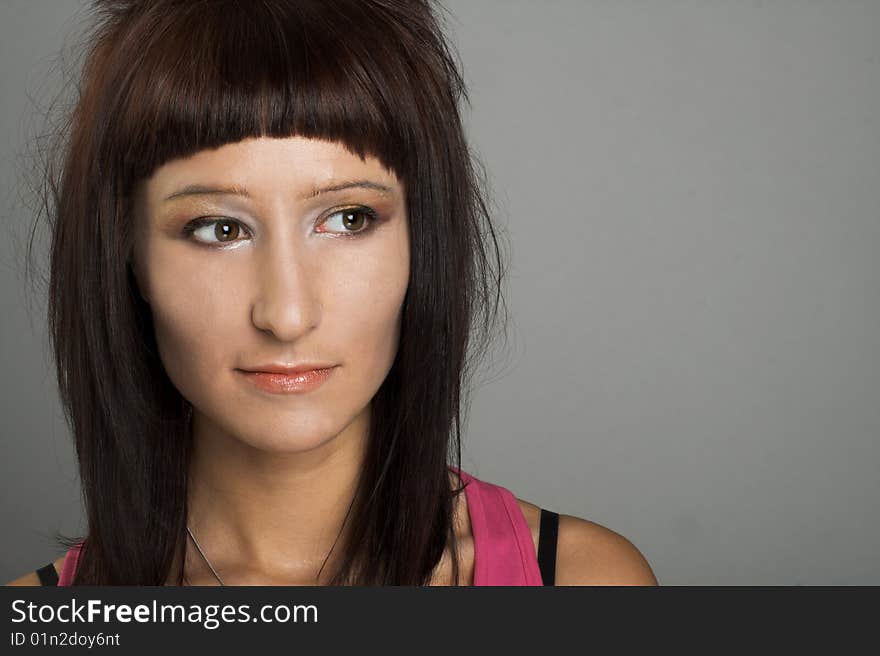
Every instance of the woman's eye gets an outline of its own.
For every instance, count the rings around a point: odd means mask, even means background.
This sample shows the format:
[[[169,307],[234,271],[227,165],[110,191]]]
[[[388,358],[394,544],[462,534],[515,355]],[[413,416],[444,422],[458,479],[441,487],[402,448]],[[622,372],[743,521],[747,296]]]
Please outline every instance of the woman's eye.
[[[321,225],[325,227],[329,225],[331,229],[321,231],[337,232],[346,235],[355,235],[369,231],[377,219],[377,213],[370,208],[364,207],[359,208],[349,208],[335,212],[328,217]]]
[[[183,231],[188,238],[192,235],[197,235],[196,241],[208,244],[219,244],[235,242],[241,233],[246,230],[239,222],[231,219],[222,218],[208,218],[198,219],[187,224]]]
[[[206,217],[191,221],[182,230],[187,239],[192,239],[203,244],[215,246],[242,241],[242,233],[248,234],[247,228],[238,221],[233,219],[222,217]],[[378,218],[377,212],[371,208],[365,207],[337,210],[320,224],[325,228],[318,232],[328,232],[340,234],[346,236],[354,236],[365,233],[372,229]]]

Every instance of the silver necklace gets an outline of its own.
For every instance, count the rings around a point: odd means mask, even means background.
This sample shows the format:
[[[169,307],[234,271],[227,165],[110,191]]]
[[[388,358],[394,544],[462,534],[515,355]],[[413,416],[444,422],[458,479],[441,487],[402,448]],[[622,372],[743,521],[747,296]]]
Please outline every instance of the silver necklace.
[[[220,577],[204,553],[195,537],[189,527],[187,525],[187,531],[189,535],[196,547],[199,553],[221,586],[225,585]]]

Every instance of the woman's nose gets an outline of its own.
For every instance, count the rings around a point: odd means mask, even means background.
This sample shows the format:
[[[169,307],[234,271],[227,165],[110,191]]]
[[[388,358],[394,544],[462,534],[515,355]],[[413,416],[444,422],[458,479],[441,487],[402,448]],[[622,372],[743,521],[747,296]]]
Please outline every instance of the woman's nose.
[[[272,333],[278,340],[288,342],[296,340],[319,324],[320,316],[320,306],[315,291],[315,280],[301,253],[294,253],[289,249],[282,255],[276,253],[263,259],[258,276],[258,290],[252,309],[252,321],[257,328]]]

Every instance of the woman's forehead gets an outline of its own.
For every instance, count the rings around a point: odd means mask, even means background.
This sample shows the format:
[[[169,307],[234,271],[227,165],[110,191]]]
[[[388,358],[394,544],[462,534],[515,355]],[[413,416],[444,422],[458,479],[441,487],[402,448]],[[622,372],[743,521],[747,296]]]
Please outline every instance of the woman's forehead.
[[[146,194],[153,200],[168,201],[211,192],[224,192],[245,196],[283,187],[287,193],[305,200],[325,191],[344,186],[365,188],[389,197],[400,194],[400,183],[392,170],[385,168],[377,158],[367,155],[363,159],[345,147],[342,143],[298,136],[281,138],[263,137],[249,139],[198,152],[190,156],[169,161],[157,168],[146,182]]]

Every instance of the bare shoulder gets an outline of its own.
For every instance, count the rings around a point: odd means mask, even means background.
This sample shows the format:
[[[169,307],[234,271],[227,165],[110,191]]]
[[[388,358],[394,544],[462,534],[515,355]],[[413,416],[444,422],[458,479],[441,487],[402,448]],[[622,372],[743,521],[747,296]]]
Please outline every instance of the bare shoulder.
[[[555,577],[555,586],[585,586],[589,585],[622,586],[654,586],[658,583],[649,564],[642,554],[627,538],[600,524],[573,516],[560,514],[557,541],[557,557]],[[540,533],[540,507],[522,499],[517,500],[531,531],[536,550]]]
[[[557,552],[556,585],[569,586],[603,585],[608,586],[656,586],[658,583],[649,564],[640,551],[626,538],[613,530],[591,521],[568,515],[560,515]]]
[[[6,587],[15,586],[41,586],[41,583],[35,569],[34,570],[16,579],[5,584]],[[62,556],[57,559],[53,563],[57,573],[60,575],[62,569],[65,556]]]

